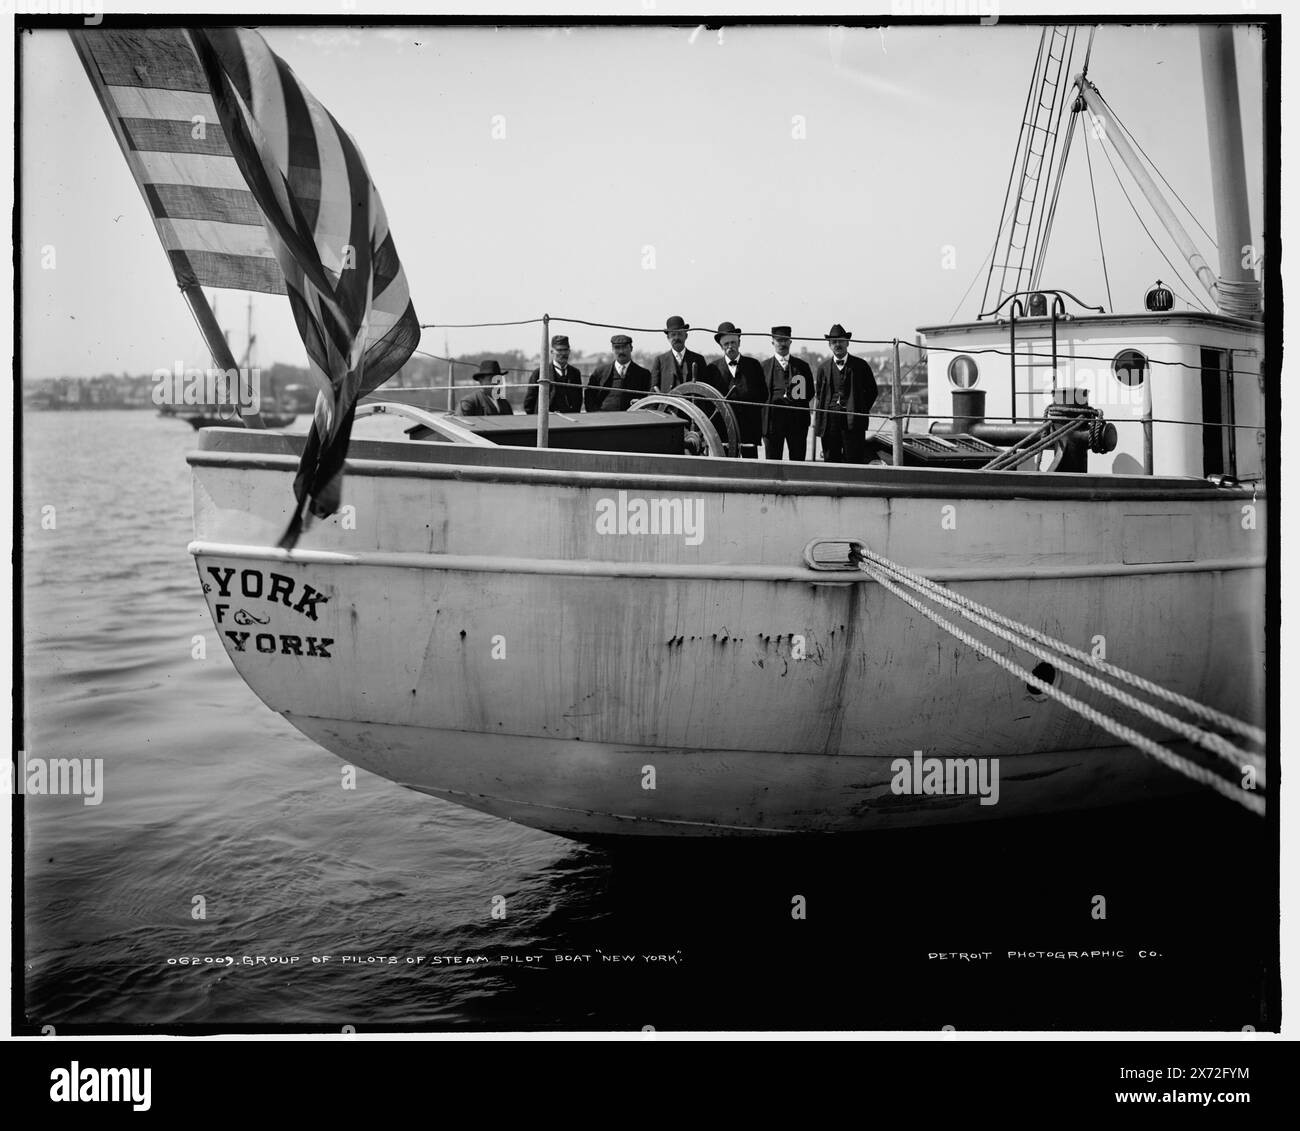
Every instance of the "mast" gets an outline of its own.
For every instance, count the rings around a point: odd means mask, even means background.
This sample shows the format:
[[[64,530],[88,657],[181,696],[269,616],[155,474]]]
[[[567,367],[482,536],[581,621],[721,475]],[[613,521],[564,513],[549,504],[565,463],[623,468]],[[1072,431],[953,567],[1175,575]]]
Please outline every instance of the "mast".
[[[1222,313],[1258,319],[1261,308],[1260,285],[1251,266],[1245,266],[1245,260],[1258,261],[1251,251],[1259,249],[1251,236],[1239,94],[1232,25],[1204,25],[1199,28],[1200,47],[1219,254],[1219,305]]]
[[[251,371],[254,367],[254,347],[256,339],[254,333],[252,292],[248,293],[247,313],[247,344],[243,362],[243,366]]]

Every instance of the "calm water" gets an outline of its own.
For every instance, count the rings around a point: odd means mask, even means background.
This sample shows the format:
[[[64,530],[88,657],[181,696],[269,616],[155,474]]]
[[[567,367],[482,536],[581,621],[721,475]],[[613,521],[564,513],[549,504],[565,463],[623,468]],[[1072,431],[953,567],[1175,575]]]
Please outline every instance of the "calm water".
[[[24,419],[25,747],[29,756],[103,759],[103,803],[44,796],[24,798],[25,988],[27,1023],[59,1030],[318,1028],[701,1029],[1273,1028],[1275,891],[1265,824],[1213,797],[1092,815],[856,840],[819,849],[786,845],[654,847],[608,853],[472,813],[359,772],[356,791],[340,789],[340,763],[267,709],[238,678],[216,639],[186,547],[191,535],[188,426],[143,412],[28,413]],[[1005,959],[1006,951],[1125,949],[1126,958],[1087,963]],[[236,964],[184,966],[174,959],[230,956]],[[929,954],[992,952],[977,960],[931,959]],[[1105,921],[1090,916],[1094,895],[1107,897]],[[807,918],[791,918],[793,896],[806,898]]]

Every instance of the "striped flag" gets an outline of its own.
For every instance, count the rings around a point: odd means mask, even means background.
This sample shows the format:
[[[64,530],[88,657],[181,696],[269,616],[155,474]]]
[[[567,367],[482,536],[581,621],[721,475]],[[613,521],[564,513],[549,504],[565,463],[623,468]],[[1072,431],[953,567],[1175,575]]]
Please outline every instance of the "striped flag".
[[[297,507],[281,545],[291,549],[302,527],[304,506],[320,517],[336,511],[340,498],[339,484],[357,400],[394,375],[419,343],[419,327],[380,199],[356,144],[255,31],[232,29],[77,30],[70,33],[151,212],[179,283],[287,294],[321,394],[295,482]]]

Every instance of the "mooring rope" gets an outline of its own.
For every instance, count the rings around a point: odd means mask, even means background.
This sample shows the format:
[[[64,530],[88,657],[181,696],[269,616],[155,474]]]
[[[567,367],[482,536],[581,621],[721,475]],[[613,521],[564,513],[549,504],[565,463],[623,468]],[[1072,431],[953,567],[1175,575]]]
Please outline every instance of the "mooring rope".
[[[1239,749],[1218,735],[1207,732],[1138,699],[1027,641],[1035,639],[1155,696],[1178,704],[1197,716],[1263,744],[1264,731],[1103,661],[1095,661],[1087,654],[934,583],[864,547],[855,557],[859,568],[900,599],[970,647],[1097,726],[1169,767],[1262,815],[1265,808],[1264,798],[1165,748],[1139,732],[1039,678],[928,607],[903,587],[909,585],[993,634],[1075,676],[1091,688],[1113,698],[1135,712],[1187,738],[1240,768],[1250,768],[1260,786],[1265,786],[1263,759],[1256,753]]]

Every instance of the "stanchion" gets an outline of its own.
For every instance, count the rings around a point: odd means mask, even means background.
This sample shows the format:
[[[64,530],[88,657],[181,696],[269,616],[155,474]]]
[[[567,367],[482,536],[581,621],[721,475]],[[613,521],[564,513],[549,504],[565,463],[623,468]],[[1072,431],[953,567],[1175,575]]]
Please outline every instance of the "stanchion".
[[[900,468],[903,464],[902,420],[901,415],[901,381],[899,343],[896,337],[893,342],[892,404],[893,422],[893,465]]]
[[[538,374],[538,399],[537,403],[538,417],[536,447],[546,449],[549,445],[549,408],[551,385],[551,368],[549,354],[550,344],[549,325],[550,319],[549,314],[544,314],[542,320],[542,342]]]

